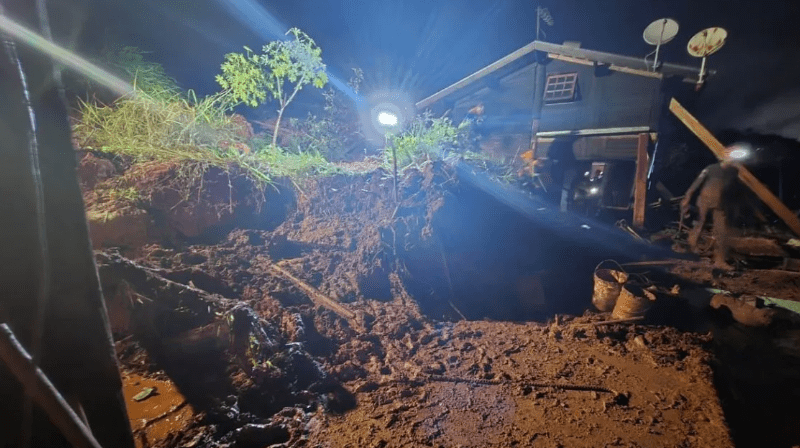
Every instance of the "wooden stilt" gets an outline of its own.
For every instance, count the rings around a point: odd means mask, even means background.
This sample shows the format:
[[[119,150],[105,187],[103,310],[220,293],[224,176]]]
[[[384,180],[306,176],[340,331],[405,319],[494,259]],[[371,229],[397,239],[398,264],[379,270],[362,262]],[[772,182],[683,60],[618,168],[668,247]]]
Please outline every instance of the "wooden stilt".
[[[644,226],[646,202],[646,193],[647,171],[649,164],[649,159],[647,149],[649,142],[649,133],[640,133],[638,137],[636,166],[635,179],[633,217],[633,226],[640,229]]]

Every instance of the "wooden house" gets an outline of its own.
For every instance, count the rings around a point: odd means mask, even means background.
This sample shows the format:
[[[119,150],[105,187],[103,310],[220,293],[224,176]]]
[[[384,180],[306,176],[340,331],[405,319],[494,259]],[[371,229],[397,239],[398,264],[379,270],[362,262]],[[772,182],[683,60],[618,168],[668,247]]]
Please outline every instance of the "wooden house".
[[[634,224],[643,224],[647,177],[656,142],[670,125],[664,123],[668,114],[667,103],[672,96],[688,101],[699,86],[699,68],[661,62],[654,69],[651,62],[644,59],[584,49],[578,44],[557,44],[535,41],[417,103],[417,110],[429,109],[435,113],[448,113],[457,124],[478,104],[483,112],[481,149],[511,157],[525,153],[540,166],[546,167],[548,182],[537,179],[543,187],[549,182],[549,195],[565,210],[590,202],[601,208],[634,209]]]

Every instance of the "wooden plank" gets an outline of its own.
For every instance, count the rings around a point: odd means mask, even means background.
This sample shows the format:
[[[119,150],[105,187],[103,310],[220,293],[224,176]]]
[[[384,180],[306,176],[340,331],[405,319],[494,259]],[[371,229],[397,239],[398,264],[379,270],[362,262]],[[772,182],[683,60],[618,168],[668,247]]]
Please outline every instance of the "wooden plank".
[[[739,166],[739,179],[747,186],[774,212],[779,216],[796,235],[800,235],[800,219],[787,207],[762,183],[745,167]],[[670,102],[669,108],[715,155],[719,160],[724,160],[726,156],[725,147],[693,116],[674,98]]]
[[[634,188],[633,226],[640,229],[644,226],[646,202],[646,186],[648,166],[649,166],[647,149],[649,141],[649,133],[640,133],[638,137],[637,151],[636,168]]]
[[[356,321],[356,314],[337,301],[321,293],[317,289],[294,276],[286,270],[277,265],[273,264],[268,266],[275,274],[291,282],[305,293],[315,305],[327,308],[346,320],[354,330],[361,332],[363,329],[360,324]]]
[[[611,65],[607,65],[608,69],[624,73],[660,79],[664,76],[659,72],[655,72],[610,64]],[[590,66],[594,66],[596,62],[590,60],[561,55],[553,53],[548,53],[549,58],[566,62]]]
[[[538,132],[538,137],[572,136],[605,135],[636,133],[648,132],[651,130],[649,126],[638,126],[636,127],[621,127],[611,128],[589,129],[570,130],[552,131],[548,131]]]

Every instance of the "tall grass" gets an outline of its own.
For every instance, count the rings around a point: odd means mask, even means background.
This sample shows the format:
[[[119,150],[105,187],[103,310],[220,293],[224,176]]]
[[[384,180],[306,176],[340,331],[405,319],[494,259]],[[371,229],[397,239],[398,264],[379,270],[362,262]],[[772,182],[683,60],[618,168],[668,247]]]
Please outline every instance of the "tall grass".
[[[199,99],[193,91],[183,92],[174,79],[168,76],[161,65],[145,60],[143,52],[135,47],[123,47],[118,51],[106,53],[103,63],[121,76],[127,77],[134,87],[134,92],[105,104],[97,100],[79,100],[77,119],[73,127],[73,135],[82,148],[115,154],[135,163],[156,161],[177,163],[179,169],[183,166],[181,179],[189,183],[210,167],[217,167],[227,171],[233,168],[260,184],[271,184],[274,177],[289,177],[296,182],[310,175],[325,175],[343,171],[328,162],[328,156],[344,142],[340,135],[344,129],[340,124],[323,120],[313,128],[319,131],[312,135],[313,144],[296,144],[288,151],[273,144],[268,139],[261,137],[252,138],[241,119],[232,115],[233,109],[240,103],[228,89]],[[336,108],[332,97],[326,99],[326,109],[332,117],[339,115],[342,107]]]
[[[327,161],[317,152],[290,154],[267,143],[247,141],[241,122],[230,115],[230,96],[226,91],[197,100],[192,91],[184,95],[177,93],[170,95],[162,90],[155,95],[138,90],[132,95],[121,98],[109,105],[80,101],[79,118],[73,129],[75,137],[87,149],[112,153],[131,158],[134,162],[155,161],[198,162],[228,170],[233,163],[241,168],[244,174],[260,183],[270,183],[273,176],[287,176],[296,177],[313,172],[324,173],[330,170]]]

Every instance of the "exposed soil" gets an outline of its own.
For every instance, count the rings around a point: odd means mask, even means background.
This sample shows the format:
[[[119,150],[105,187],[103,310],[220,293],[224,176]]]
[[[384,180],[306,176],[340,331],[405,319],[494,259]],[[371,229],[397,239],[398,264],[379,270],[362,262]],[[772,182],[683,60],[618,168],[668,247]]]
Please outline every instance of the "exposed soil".
[[[565,446],[792,446],[800,443],[798,411],[786,407],[798,397],[796,345],[791,342],[797,325],[786,319],[764,328],[748,328],[708,305],[715,287],[738,296],[759,295],[800,300],[796,273],[764,268],[721,276],[705,261],[683,261],[666,270],[639,268],[654,286],[658,298],[645,320],[609,324],[610,313],[591,312],[592,270],[606,257],[628,262],[664,251],[637,243],[628,234],[593,223],[562,218],[511,193],[480,184],[473,174],[434,163],[406,172],[399,183],[399,202],[394,201],[392,178],[384,172],[310,180],[298,190],[283,186],[262,205],[277,211],[267,225],[251,216],[265,216],[248,209],[248,219],[199,226],[187,235],[168,219],[149,224],[157,230],[124,251],[134,264],[109,251],[97,255],[128,394],[154,383],[165,393],[128,405],[140,446],[235,447],[290,446]],[[205,195],[206,209],[245,202],[253,191]],[[139,208],[156,222],[161,208],[151,202]]]

